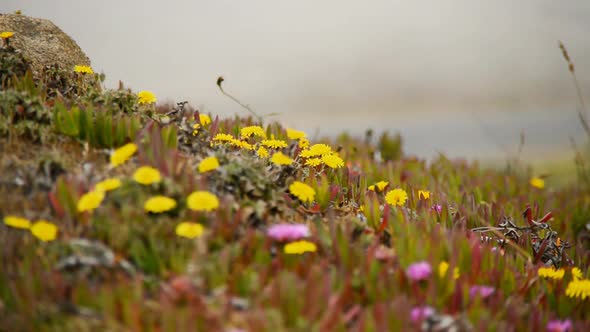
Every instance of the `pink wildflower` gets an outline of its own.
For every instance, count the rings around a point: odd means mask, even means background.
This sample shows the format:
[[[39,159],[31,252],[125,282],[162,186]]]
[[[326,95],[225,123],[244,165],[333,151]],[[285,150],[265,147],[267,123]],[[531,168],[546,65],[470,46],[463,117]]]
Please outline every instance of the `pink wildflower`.
[[[436,204],[432,206],[432,210],[433,210],[438,213],[441,213],[442,211],[442,206],[438,204]]]
[[[479,296],[483,299],[487,298],[495,292],[495,288],[490,286],[475,285],[470,288],[470,297],[474,297]]]
[[[435,313],[435,310],[431,307],[427,306],[423,306],[421,307],[415,307],[411,310],[410,315],[411,320],[414,322],[418,322],[422,320],[427,318]]]
[[[277,241],[293,241],[301,239],[309,236],[309,229],[307,225],[301,224],[278,224],[270,227],[267,231],[267,235],[271,238]]]
[[[431,275],[432,271],[431,265],[427,262],[426,261],[422,261],[420,262],[414,263],[409,266],[406,271],[407,277],[415,281],[423,280],[428,278]]]
[[[555,320],[549,321],[546,327],[547,331],[552,332],[562,332],[571,331],[572,329],[572,324],[571,320],[568,319],[563,321],[557,320]]]

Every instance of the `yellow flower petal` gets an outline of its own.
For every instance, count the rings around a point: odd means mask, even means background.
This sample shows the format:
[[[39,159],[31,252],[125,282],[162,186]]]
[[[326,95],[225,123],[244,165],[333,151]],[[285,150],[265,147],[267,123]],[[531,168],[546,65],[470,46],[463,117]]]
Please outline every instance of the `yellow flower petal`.
[[[78,212],[92,211],[100,206],[105,196],[104,191],[99,191],[95,190],[86,193],[80,198],[77,204],[77,208]]]
[[[204,228],[201,224],[192,222],[183,222],[179,224],[176,227],[175,231],[178,236],[187,238],[192,239],[199,237],[203,234],[204,230]]]
[[[109,178],[95,184],[95,190],[105,192],[113,190],[119,188],[122,184],[120,179],[116,178]]]
[[[314,145],[305,150],[301,151],[300,156],[305,158],[322,156],[332,154],[333,152],[330,146],[329,146],[325,144],[314,144]]]
[[[297,140],[307,137],[305,132],[293,129],[287,128],[286,130],[288,139]]]
[[[312,167],[316,167],[322,164],[323,163],[322,159],[318,158],[309,158],[305,161],[305,165],[308,166]]]
[[[418,193],[418,195],[419,199],[428,200],[430,196],[430,192],[428,191],[419,190]]]
[[[171,210],[175,208],[177,204],[175,200],[171,198],[164,196],[155,196],[150,198],[146,201],[144,205],[144,209],[146,212],[159,213],[165,212]]]
[[[212,122],[210,116],[206,114],[199,113],[199,121],[202,126],[206,126]]]
[[[266,134],[263,128],[259,126],[249,126],[241,129],[240,132],[241,137],[246,138],[250,137],[251,136],[258,136],[264,138],[266,137]]]
[[[154,183],[158,183],[161,181],[161,177],[160,172],[156,169],[152,167],[148,166],[143,166],[138,168],[133,175],[133,179],[137,182],[144,185],[149,185]]]
[[[31,223],[28,219],[20,217],[14,216],[10,216],[10,215],[4,217],[4,224],[11,227],[22,229],[28,229],[31,227]]]
[[[586,279],[582,279],[578,280],[574,280],[570,281],[567,287],[565,292],[567,297],[574,298],[579,298],[583,300],[590,297],[590,280]]]
[[[44,220],[39,220],[32,225],[30,229],[31,232],[35,237],[44,242],[48,242],[54,240],[57,236],[58,231],[58,227],[54,224]]]
[[[145,104],[152,104],[156,102],[158,100],[157,99],[154,93],[150,91],[141,91],[137,94],[138,98],[138,102],[140,105]]]
[[[534,177],[530,179],[530,185],[534,187],[539,189],[543,189],[545,185],[545,184],[544,180],[538,177]]]
[[[398,188],[388,192],[385,197],[386,202],[391,205],[394,206],[400,206],[404,205],[407,199],[407,193],[402,189]]]
[[[257,152],[257,155],[261,158],[267,158],[269,156],[269,152],[268,151],[265,147],[261,146],[260,146]]]
[[[296,197],[301,201],[305,203],[305,202],[309,202],[310,203],[314,200],[315,196],[315,191],[313,188],[306,184],[298,181],[294,181],[289,187],[289,190],[291,194],[292,194]]]
[[[284,248],[284,252],[287,254],[302,254],[308,252],[316,252],[317,250],[317,246],[313,243],[308,241],[302,240],[300,241],[292,242],[285,245]]]
[[[13,37],[14,33],[13,32],[5,31],[0,33],[0,38],[4,39],[8,39],[12,37]]]
[[[262,140],[261,143],[264,146],[270,148],[277,149],[286,148],[288,145],[285,141],[273,139],[269,140]]]
[[[215,156],[211,156],[211,157],[206,158],[201,161],[198,167],[199,172],[202,173],[208,172],[217,169],[220,165],[218,160]]]
[[[559,280],[563,279],[564,275],[565,275],[565,271],[563,268],[556,270],[552,267],[540,267],[537,272],[539,277],[541,277],[551,279]]]
[[[110,159],[111,166],[115,167],[120,165],[126,162],[137,150],[137,145],[133,143],[129,143],[117,149],[111,154]]]
[[[94,73],[93,70],[90,66],[82,65],[77,65],[74,67],[74,71],[78,73],[87,74],[92,74]]]
[[[271,158],[271,162],[272,162],[277,165],[290,165],[293,163],[293,159],[279,151],[279,152],[274,153],[272,157]]]
[[[213,194],[207,191],[195,191],[188,196],[187,200],[187,204],[189,208],[195,211],[213,211],[219,207],[219,201],[217,197]]]
[[[329,155],[323,155],[322,158],[323,163],[327,165],[328,167],[333,168],[340,168],[344,166],[344,162],[341,158],[336,155],[331,154]]]

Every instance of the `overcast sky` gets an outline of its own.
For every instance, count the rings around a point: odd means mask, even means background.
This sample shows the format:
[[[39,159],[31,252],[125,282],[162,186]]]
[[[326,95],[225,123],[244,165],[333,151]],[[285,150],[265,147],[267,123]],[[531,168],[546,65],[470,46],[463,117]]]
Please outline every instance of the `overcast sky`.
[[[574,89],[557,45],[558,40],[565,41],[574,60],[582,86],[590,88],[590,1],[514,0],[477,1],[469,0],[360,1],[252,0],[184,0],[169,1],[137,0],[0,0],[0,12],[10,12],[21,8],[26,15],[50,19],[75,39],[90,58],[94,69],[106,73],[110,87],[120,80],[137,90],[153,90],[160,99],[187,100],[212,112],[223,114],[239,112],[238,108],[218,92],[215,82],[220,74],[226,78],[225,88],[261,113],[280,112],[285,121],[313,128],[318,126],[310,124],[318,113],[341,128],[396,122],[396,114],[409,111],[425,114],[464,111],[479,113],[546,110],[550,108],[570,112],[575,106]],[[367,116],[363,123],[343,119],[360,113]]]

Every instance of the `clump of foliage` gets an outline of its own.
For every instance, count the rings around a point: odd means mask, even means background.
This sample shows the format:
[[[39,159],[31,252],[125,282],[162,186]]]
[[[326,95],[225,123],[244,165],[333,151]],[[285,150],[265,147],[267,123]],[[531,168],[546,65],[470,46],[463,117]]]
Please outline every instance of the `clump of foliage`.
[[[3,43],[4,45],[0,47],[0,87],[8,83],[8,81],[13,79],[13,77],[23,77],[30,67],[29,64],[26,60],[23,55],[14,48]]]

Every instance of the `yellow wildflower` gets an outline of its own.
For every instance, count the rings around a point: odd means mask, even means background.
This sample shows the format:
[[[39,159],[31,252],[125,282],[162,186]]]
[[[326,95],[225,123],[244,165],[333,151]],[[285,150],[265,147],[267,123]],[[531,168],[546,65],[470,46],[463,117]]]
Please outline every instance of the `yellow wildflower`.
[[[318,158],[310,158],[306,160],[305,163],[306,166],[316,167],[322,164],[323,163],[322,159]]]
[[[284,253],[289,254],[302,254],[308,252],[316,252],[317,250],[317,246],[313,243],[308,241],[302,240],[300,241],[292,242],[285,245],[284,248]]]
[[[264,146],[271,148],[277,149],[286,148],[288,145],[285,141],[273,139],[269,140],[262,140],[261,144]]]
[[[94,190],[95,191],[90,191],[83,195],[79,200],[77,204],[77,208],[78,212],[92,211],[100,206],[106,194],[102,191]]]
[[[217,169],[220,165],[218,160],[215,156],[211,156],[211,157],[206,158],[201,161],[198,167],[199,172],[202,173],[208,172]]]
[[[155,94],[150,91],[141,91],[137,94],[138,98],[138,102],[140,105],[145,104],[152,104],[156,102],[157,100]]]
[[[272,162],[277,165],[290,165],[293,163],[293,159],[286,155],[281,152],[275,152],[271,158],[271,162]]]
[[[573,267],[571,270],[571,273],[574,280],[577,280],[582,279],[583,275],[581,269],[577,267]]]
[[[195,123],[195,125],[194,123],[192,127],[193,129],[192,136],[197,136],[200,128],[201,128],[201,124],[197,123]]]
[[[192,239],[199,237],[203,234],[204,230],[204,228],[201,224],[192,222],[181,222],[181,223],[177,225],[175,231],[178,236],[187,238]]]
[[[144,204],[144,209],[146,212],[159,213],[165,212],[171,210],[175,208],[177,204],[175,200],[171,198],[164,196],[158,195],[160,196],[155,196],[148,199]]]
[[[314,200],[315,196],[315,191],[313,188],[306,184],[298,181],[294,181],[289,187],[289,189],[290,193],[297,197],[300,201],[305,202],[303,203],[307,202],[311,203]]]
[[[250,144],[247,142],[242,140],[236,139],[232,139],[230,142],[231,145],[242,149],[249,150],[251,151],[255,149],[254,145]]]
[[[20,217],[14,216],[10,216],[10,215],[4,217],[4,224],[11,227],[22,229],[28,229],[31,227],[31,223],[28,219]]]
[[[210,117],[209,115],[200,113],[199,116],[199,121],[202,126],[206,126],[212,122]]]
[[[322,156],[322,160],[328,167],[333,168],[340,168],[344,166],[344,162],[339,156],[332,154],[328,155],[324,155]]]
[[[105,192],[113,190],[119,188],[121,185],[121,180],[117,178],[109,178],[95,184],[95,190]]]
[[[441,261],[439,264],[438,269],[439,276],[440,278],[444,278],[446,275],[449,267],[449,263],[445,261]],[[458,279],[459,277],[460,276],[458,267],[455,267],[453,270],[453,277],[454,279]]]
[[[419,190],[418,193],[418,197],[419,199],[428,200],[430,196],[430,192],[428,191]]]
[[[402,189],[398,188],[388,192],[385,197],[386,202],[393,206],[400,206],[406,203],[407,197],[407,193]]]
[[[565,271],[563,268],[556,270],[552,267],[542,267],[537,270],[539,278],[540,277],[547,278],[558,280],[560,280],[564,277]]]
[[[296,140],[304,138],[306,138],[306,134],[305,132],[289,128],[286,129],[287,136],[289,139]]]
[[[299,140],[299,144],[298,144],[301,149],[306,149],[308,148],[310,144],[307,138],[304,137]]]
[[[13,37],[14,33],[12,32],[5,31],[0,33],[0,38],[4,39],[8,39],[12,37]]]
[[[364,212],[365,208],[365,207],[366,206],[362,205],[358,208],[358,212],[362,212],[360,213]]]
[[[574,298],[580,298],[584,300],[590,296],[590,280],[586,279],[579,280],[574,280],[570,281],[567,287],[565,292],[567,297]]]
[[[131,157],[137,150],[137,145],[133,143],[129,143],[125,145],[115,150],[114,150],[110,157],[110,163],[112,167],[115,167],[120,165],[124,163],[131,158]]]
[[[545,185],[545,184],[544,180],[538,177],[534,177],[530,179],[530,185],[534,187],[539,189],[543,189]]]
[[[260,146],[257,152],[257,155],[261,158],[267,158],[269,156],[269,152],[268,151],[265,147],[261,146]]]
[[[74,71],[78,73],[87,74],[92,74],[94,73],[93,70],[90,66],[82,65],[77,65],[74,67]]]
[[[152,167],[148,166],[143,166],[138,168],[133,175],[133,179],[137,182],[144,185],[149,185],[154,183],[158,183],[161,181],[161,177],[160,172],[156,169]]]
[[[30,229],[31,232],[35,237],[44,242],[48,242],[54,240],[57,236],[58,231],[58,227],[54,224],[44,220],[39,220],[32,225]]]
[[[247,126],[249,127],[245,127],[240,130],[240,133],[243,138],[247,138],[253,135],[258,136],[264,138],[266,137],[266,134],[263,128],[259,126]]]
[[[301,151],[300,155],[306,158],[311,157],[322,156],[332,154],[333,151],[332,151],[331,147],[325,144],[314,144],[308,149]]]
[[[219,201],[217,197],[213,194],[207,191],[195,191],[188,196],[187,200],[187,204],[189,208],[195,211],[213,211],[219,207]]]
[[[235,139],[234,138],[232,135],[228,134],[219,133],[218,135],[217,133],[213,139],[213,140],[219,142],[230,142]]]
[[[385,181],[380,181],[376,183],[375,184],[368,187],[368,190],[372,191],[376,191],[377,190],[380,192],[384,191],[384,190],[389,184],[389,182]]]

